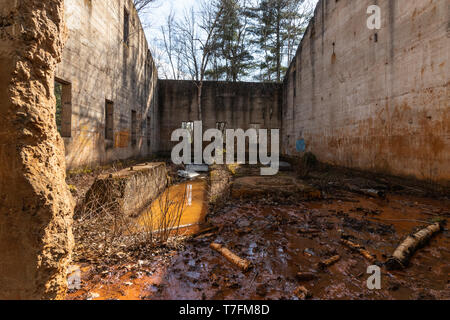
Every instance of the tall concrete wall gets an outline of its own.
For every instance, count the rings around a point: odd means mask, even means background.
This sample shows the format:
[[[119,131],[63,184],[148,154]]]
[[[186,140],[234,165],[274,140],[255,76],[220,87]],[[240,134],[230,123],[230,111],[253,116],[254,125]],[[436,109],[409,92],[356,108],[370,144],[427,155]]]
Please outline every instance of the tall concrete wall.
[[[285,78],[283,120],[283,152],[292,155],[299,155],[304,150],[314,152],[320,160],[339,165],[439,182],[448,184],[450,180],[450,98],[449,91],[450,13],[448,0],[391,0],[387,1],[365,0],[319,1],[312,21]],[[369,30],[366,25],[368,6],[375,4],[381,6],[382,30]]]
[[[0,195],[0,299],[44,299],[63,298],[67,287],[67,266],[70,261],[73,242],[71,227],[73,205],[71,195],[65,182],[65,165],[62,139],[59,135],[55,123],[55,99],[53,92],[54,70],[61,57],[64,39],[63,0],[0,0]]]
[[[203,129],[216,128],[217,122],[226,123],[226,129],[249,129],[251,125],[258,125],[262,129],[281,129],[282,88],[280,84],[216,82],[208,81],[203,84],[202,103],[202,111]],[[194,121],[199,120],[197,102],[197,86],[191,81],[159,80],[159,102],[161,131],[160,152],[170,152],[174,144],[170,141],[172,132],[181,127],[182,122]]]
[[[157,71],[147,44],[142,26],[132,0],[65,0],[65,15],[68,31],[68,39],[63,54],[62,63],[58,66],[56,77],[71,86],[71,102],[65,105],[71,107],[71,137],[64,136],[67,165],[71,168],[108,162],[118,159],[146,156],[158,150],[159,134],[159,126],[156,99]],[[113,139],[109,140],[105,139],[106,112],[105,107],[106,100],[112,102],[114,107],[113,126]],[[132,110],[136,111],[136,144],[132,144]],[[124,30],[125,12],[129,13],[129,41],[125,43]],[[147,128],[147,118],[150,118],[150,128]],[[147,134],[150,138],[150,144],[147,143]]]

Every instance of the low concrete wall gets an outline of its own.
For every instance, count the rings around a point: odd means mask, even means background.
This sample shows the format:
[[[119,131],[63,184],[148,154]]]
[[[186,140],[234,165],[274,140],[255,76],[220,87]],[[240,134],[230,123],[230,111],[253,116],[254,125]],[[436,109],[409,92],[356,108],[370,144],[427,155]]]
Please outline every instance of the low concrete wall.
[[[94,211],[98,211],[102,206],[107,207],[113,210],[117,210],[122,214],[129,217],[134,217],[139,215],[142,211],[148,207],[167,186],[168,182],[167,175],[167,171],[165,163],[148,163],[144,164],[140,164],[113,174],[100,176],[94,183],[86,195],[85,206]]]
[[[341,0],[337,1],[320,1],[310,24],[285,79],[283,118],[283,153],[291,155],[300,155],[305,151],[312,151],[321,161],[348,167],[432,181],[450,185],[450,63],[449,58],[450,40],[448,0],[396,0],[384,1],[362,0]],[[381,30],[368,30],[367,25],[367,8],[375,3],[381,7]]]

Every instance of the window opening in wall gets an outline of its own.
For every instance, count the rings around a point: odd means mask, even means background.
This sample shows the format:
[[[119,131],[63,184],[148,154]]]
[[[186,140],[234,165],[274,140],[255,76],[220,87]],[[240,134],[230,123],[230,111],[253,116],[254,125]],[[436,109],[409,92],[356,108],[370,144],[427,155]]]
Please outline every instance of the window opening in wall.
[[[132,146],[136,146],[137,142],[137,112],[133,110],[132,109],[131,120],[131,140]]]
[[[129,13],[125,7],[124,10],[124,31],[123,29],[124,37],[124,43],[128,45],[129,41],[129,32],[130,20]]]
[[[114,140],[114,103],[111,101],[106,100],[105,105],[105,139],[108,140]]]
[[[146,121],[147,137],[147,144],[149,148],[151,144],[151,121],[150,117],[147,117]]]
[[[297,94],[296,89],[296,82],[297,76],[296,69],[293,73],[293,93],[295,98]]]
[[[190,141],[192,144],[193,140],[194,123],[195,122],[190,121],[188,122],[182,122],[182,129],[187,129],[189,131],[190,135]]]
[[[224,134],[226,129],[227,123],[225,122],[217,122],[216,125],[216,129],[220,130],[222,133],[223,134]]]
[[[71,120],[72,116],[71,89],[71,84],[67,82],[57,79],[55,82],[54,91],[56,99],[56,112],[55,116],[56,120],[56,124],[58,131],[62,137],[71,137]]]
[[[220,130],[222,132],[223,140],[226,141],[226,133],[227,123],[225,122],[216,122],[216,129]]]

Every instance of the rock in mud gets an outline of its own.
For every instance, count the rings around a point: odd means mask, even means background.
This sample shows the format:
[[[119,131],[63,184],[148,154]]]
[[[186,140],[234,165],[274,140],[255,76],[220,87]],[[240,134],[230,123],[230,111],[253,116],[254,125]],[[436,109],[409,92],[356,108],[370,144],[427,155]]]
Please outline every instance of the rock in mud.
[[[268,292],[268,285],[266,284],[262,284],[258,286],[257,286],[256,290],[256,294],[261,297],[263,297],[267,296]]]
[[[311,272],[298,272],[296,276],[296,279],[301,282],[306,281],[304,282],[311,281],[317,279],[317,275]]]

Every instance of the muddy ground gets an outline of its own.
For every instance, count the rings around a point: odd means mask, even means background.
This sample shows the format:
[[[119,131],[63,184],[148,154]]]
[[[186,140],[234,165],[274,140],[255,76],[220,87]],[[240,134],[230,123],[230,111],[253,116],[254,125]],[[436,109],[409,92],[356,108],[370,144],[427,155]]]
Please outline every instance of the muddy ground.
[[[218,181],[210,182],[210,190],[203,190],[212,198],[211,190],[220,190],[224,194],[220,205],[204,203],[209,209],[209,214],[199,227],[179,238],[175,245],[169,245],[125,256],[113,263],[75,261],[81,269],[82,279],[80,289],[71,291],[68,295],[69,299],[300,299],[295,293],[299,286],[306,287],[311,299],[450,299],[450,235],[447,227],[413,256],[407,268],[401,271],[387,271],[383,264],[407,235],[436,221],[444,221],[450,217],[450,202],[447,190],[398,178],[382,177],[338,168],[322,167],[308,173],[303,179],[296,178],[295,185],[306,186],[301,191],[279,193],[279,184],[299,174],[292,171],[281,172],[274,180],[272,193],[269,182],[260,187],[252,188],[251,196],[245,196],[245,185],[236,183],[242,178],[258,181],[256,168],[229,168],[231,186],[217,187]],[[237,255],[252,262],[252,269],[244,273],[209,246],[213,242],[223,244]],[[382,290],[368,290],[366,268],[374,263],[382,267]],[[344,238],[362,246],[376,257],[376,262],[368,262],[366,258],[344,246],[340,240]],[[320,267],[320,262],[337,255],[340,260],[328,267]],[[299,272],[309,274],[299,278]]]

